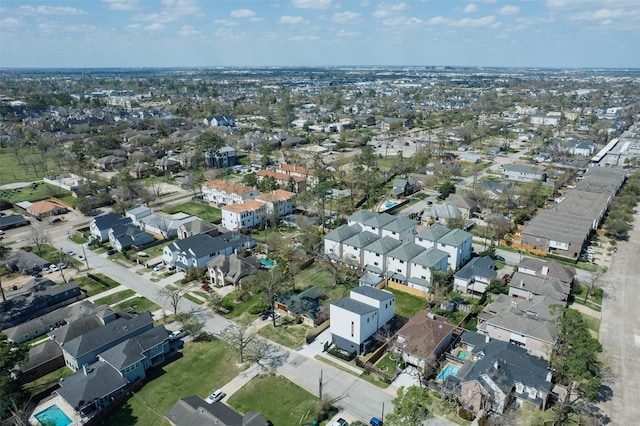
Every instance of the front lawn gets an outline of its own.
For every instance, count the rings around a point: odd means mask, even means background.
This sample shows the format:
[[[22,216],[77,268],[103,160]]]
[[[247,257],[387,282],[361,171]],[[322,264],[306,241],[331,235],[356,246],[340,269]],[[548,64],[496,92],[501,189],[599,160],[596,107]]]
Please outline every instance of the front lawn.
[[[94,276],[99,280],[95,280],[88,276],[83,276],[75,277],[74,280],[82,290],[83,290],[87,293],[87,297],[90,297],[105,291],[116,287],[121,284],[101,274],[95,274]]]
[[[164,417],[179,398],[196,395],[204,398],[216,389],[221,387],[235,377],[241,370],[236,363],[236,356],[232,351],[228,351],[222,341],[216,340],[212,342],[190,342],[185,345],[181,356],[161,367],[153,369],[148,372],[147,382],[138,393],[106,419],[102,424],[115,426],[126,425],[169,425]],[[253,407],[251,411],[260,411]]]
[[[124,302],[118,304],[113,307],[115,311],[122,310],[127,308],[131,308],[138,313],[147,311],[152,312],[160,309],[160,306],[140,295],[139,297],[135,297]]]
[[[235,290],[224,297],[221,305],[230,312],[224,317],[236,319],[242,316],[250,317],[252,309],[257,311],[267,307],[265,299],[262,295],[244,293],[241,300],[237,300],[238,294]]]
[[[71,369],[65,366],[62,367],[47,374],[33,381],[26,383],[22,385],[22,389],[30,395],[33,396],[57,384],[61,378],[68,376],[74,372]]]
[[[314,264],[298,273],[295,277],[296,290],[304,290],[313,286],[317,286],[323,289],[324,293],[328,296],[328,302],[349,296],[349,289],[343,286],[335,286],[333,277],[330,271],[324,265],[315,262]]]
[[[173,214],[181,212],[196,216],[205,221],[210,222],[216,222],[222,220],[222,215],[221,210],[215,207],[210,206],[194,202],[187,202],[182,204],[174,206],[165,210],[165,212],[169,214]]]
[[[310,424],[315,419],[318,399],[310,393],[283,377],[270,374],[256,377],[228,399],[228,404],[243,414],[249,411],[258,412],[275,425],[291,425]]]
[[[205,303],[204,301],[188,293],[184,295],[184,298],[196,304],[201,305]]]
[[[313,330],[307,326],[301,324],[293,325],[281,324],[274,328],[270,320],[269,319],[269,324],[261,328],[258,333],[262,336],[279,344],[295,350],[301,348],[306,342],[306,336]],[[291,319],[286,317],[283,319]]]
[[[384,289],[392,292],[395,296],[395,314],[402,316],[409,319],[413,317],[418,311],[423,310],[427,307],[427,302],[425,299],[402,292],[388,287]]]
[[[95,300],[95,303],[98,304],[110,305],[115,304],[132,296],[136,294],[136,292],[130,289],[126,289],[121,291],[120,291]]]

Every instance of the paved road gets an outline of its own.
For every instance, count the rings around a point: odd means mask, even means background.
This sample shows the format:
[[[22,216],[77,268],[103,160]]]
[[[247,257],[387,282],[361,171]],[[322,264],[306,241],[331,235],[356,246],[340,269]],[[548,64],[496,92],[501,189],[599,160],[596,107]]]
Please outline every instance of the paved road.
[[[600,339],[604,347],[603,360],[611,372],[605,376],[604,384],[609,387],[612,393],[612,398],[607,398],[599,404],[603,414],[609,418],[612,425],[637,425],[640,420],[640,352],[640,316],[638,308],[640,304],[640,263],[638,259],[640,252],[640,217],[636,215],[634,228],[630,233],[629,240],[618,243],[618,252],[614,254],[609,272],[604,276],[603,285],[605,292],[602,309],[602,320],[600,328]]]

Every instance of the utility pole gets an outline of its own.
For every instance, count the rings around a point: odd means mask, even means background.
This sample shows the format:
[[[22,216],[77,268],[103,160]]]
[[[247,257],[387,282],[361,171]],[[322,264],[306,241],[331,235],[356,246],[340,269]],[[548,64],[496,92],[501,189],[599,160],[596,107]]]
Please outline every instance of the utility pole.
[[[67,283],[67,281],[64,275],[63,270],[64,263],[62,262],[63,250],[61,247],[60,252],[60,261],[58,266],[61,274],[61,276],[65,284]]]

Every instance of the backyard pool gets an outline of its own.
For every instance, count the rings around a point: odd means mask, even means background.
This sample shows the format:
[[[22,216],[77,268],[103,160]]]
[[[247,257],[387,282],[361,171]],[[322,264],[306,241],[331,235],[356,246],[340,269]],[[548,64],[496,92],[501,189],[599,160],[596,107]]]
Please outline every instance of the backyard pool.
[[[469,359],[471,354],[467,352],[463,351],[458,351],[458,354],[457,352],[456,357],[463,360],[467,360]]]
[[[399,204],[400,204],[400,202],[395,200],[390,200],[386,201],[384,207],[386,208],[384,209],[389,209]]]
[[[456,366],[452,364],[447,364],[439,374],[438,373],[437,379],[441,381],[442,381],[447,377],[451,375],[455,376],[459,370],[460,367]]]
[[[41,424],[53,425],[58,426],[66,426],[72,423],[71,419],[55,404],[36,414],[35,417]]]
[[[266,268],[270,268],[274,266],[275,265],[275,261],[266,259],[267,258],[262,258],[258,261]]]

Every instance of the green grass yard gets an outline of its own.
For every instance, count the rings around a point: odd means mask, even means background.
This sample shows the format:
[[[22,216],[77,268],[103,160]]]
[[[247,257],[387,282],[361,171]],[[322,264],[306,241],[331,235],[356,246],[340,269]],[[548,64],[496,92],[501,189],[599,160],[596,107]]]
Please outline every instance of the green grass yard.
[[[306,342],[306,336],[313,330],[309,327],[301,324],[295,325],[280,325],[274,328],[270,320],[269,319],[269,324],[261,328],[258,332],[261,336],[287,347],[295,350],[301,348]]]
[[[204,398],[216,389],[221,387],[235,377],[242,370],[237,366],[235,353],[227,350],[223,342],[216,340],[212,342],[192,342],[185,344],[181,357],[148,372],[148,381],[138,393],[136,397],[130,399],[102,423],[107,426],[134,425],[169,425],[164,417],[179,398],[193,395],[197,395]]]
[[[141,296],[139,296],[118,304],[114,306],[114,310],[122,310],[128,308],[132,308],[136,312],[144,312],[148,311],[152,312],[160,309],[160,306],[149,300]]]
[[[412,318],[417,312],[426,308],[428,303],[425,299],[415,296],[390,288],[384,288],[395,295],[395,313],[406,318]]]
[[[126,289],[121,291],[120,291],[98,299],[94,302],[97,304],[101,304],[110,305],[115,304],[132,296],[136,294],[134,290]]]
[[[198,217],[205,221],[212,222],[216,222],[222,220],[222,215],[221,210],[215,207],[210,206],[194,202],[187,202],[182,204],[174,206],[166,210],[165,209],[166,213],[173,214],[181,212],[193,215]]]
[[[62,367],[47,374],[33,381],[26,383],[22,385],[22,389],[30,395],[32,396],[36,395],[57,384],[61,378],[65,377],[73,373],[71,369],[65,366]]]
[[[86,292],[88,297],[90,297],[105,291],[116,287],[121,284],[101,274],[95,274],[96,277],[103,282],[99,282],[87,276],[74,277],[74,279],[78,284],[80,288]]]
[[[315,418],[318,399],[310,393],[283,377],[271,374],[256,377],[228,399],[229,404],[241,413],[252,411],[258,412],[275,425],[295,425],[310,424]]]

